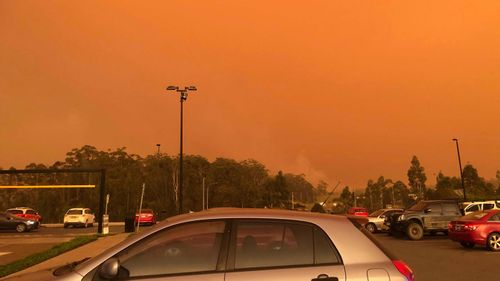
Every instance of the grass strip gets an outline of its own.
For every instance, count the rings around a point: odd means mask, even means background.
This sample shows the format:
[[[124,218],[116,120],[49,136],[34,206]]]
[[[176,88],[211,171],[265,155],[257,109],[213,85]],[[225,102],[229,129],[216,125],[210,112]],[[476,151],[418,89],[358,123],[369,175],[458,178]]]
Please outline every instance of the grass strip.
[[[0,277],[6,276],[15,272],[17,272],[54,257],[68,251],[93,241],[97,240],[100,235],[90,235],[86,236],[79,236],[69,241],[56,245],[49,249],[45,251],[37,253],[16,261],[10,263],[5,265],[0,265]]]

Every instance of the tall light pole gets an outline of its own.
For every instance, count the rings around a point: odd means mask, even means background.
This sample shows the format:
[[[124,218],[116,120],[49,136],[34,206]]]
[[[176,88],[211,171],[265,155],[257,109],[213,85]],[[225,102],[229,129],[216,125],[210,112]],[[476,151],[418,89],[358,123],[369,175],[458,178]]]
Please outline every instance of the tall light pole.
[[[178,192],[179,204],[178,209],[179,207],[179,214],[182,214],[183,210],[183,152],[183,105],[184,101],[186,101],[188,96],[188,92],[197,90],[196,86],[189,86],[182,88],[175,86],[169,86],[165,89],[168,91],[177,91],[180,95],[180,143],[179,166],[179,183],[178,181],[179,187]]]
[[[453,141],[455,141],[456,145],[458,158],[460,173],[462,187],[463,191],[463,196],[465,202],[466,200],[466,194],[464,181],[463,176],[463,172],[462,167],[460,154],[459,147],[459,143],[457,138],[454,138]]]
[[[156,144],[157,148],[157,155],[159,158],[160,154],[160,148],[161,144]]]

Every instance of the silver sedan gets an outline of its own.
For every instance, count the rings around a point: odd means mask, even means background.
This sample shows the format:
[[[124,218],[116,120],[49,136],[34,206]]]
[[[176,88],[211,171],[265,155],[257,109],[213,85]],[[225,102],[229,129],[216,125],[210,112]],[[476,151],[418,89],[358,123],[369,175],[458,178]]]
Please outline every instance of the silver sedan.
[[[293,281],[355,281],[414,281],[413,273],[405,263],[389,255],[354,218],[306,212],[280,210],[222,208],[172,217],[158,224],[145,232],[131,236],[123,242],[88,260],[63,266],[51,271],[45,271],[6,280],[55,280],[82,281],[123,280],[174,281],[197,280],[220,281],[280,280]]]

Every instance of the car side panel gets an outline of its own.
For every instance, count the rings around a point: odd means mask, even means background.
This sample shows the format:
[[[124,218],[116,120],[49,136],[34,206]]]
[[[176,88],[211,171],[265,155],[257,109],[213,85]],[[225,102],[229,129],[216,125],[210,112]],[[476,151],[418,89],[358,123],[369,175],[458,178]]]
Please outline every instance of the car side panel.
[[[333,265],[329,266],[312,266],[302,267],[284,268],[270,269],[235,271],[226,273],[225,281],[252,281],[256,280],[263,281],[302,281],[306,280],[308,281],[316,278],[321,274],[325,274],[331,277],[337,277],[339,281],[344,281],[346,280],[344,268],[342,265]],[[289,277],[293,275],[293,279]],[[364,279],[366,281],[366,274]]]

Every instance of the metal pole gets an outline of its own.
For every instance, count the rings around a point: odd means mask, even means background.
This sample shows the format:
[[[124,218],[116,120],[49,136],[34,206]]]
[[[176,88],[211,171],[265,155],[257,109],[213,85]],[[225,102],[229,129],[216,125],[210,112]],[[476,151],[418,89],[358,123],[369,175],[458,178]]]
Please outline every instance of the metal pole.
[[[180,102],[180,145],[179,166],[179,191],[178,189],[179,195],[179,214],[182,214],[183,210],[183,103],[185,99],[184,95],[185,94],[181,93]]]
[[[461,181],[463,192],[464,197],[463,198],[465,202],[466,200],[466,193],[464,181],[463,176],[463,172],[462,167],[460,154],[459,147],[458,139],[454,138],[453,141],[455,141],[456,145],[458,158],[460,173]]]
[[[105,200],[104,202],[105,192],[105,169],[101,169],[103,170],[100,170],[101,174],[100,185],[99,207],[98,212],[98,233],[104,234],[103,233],[103,214],[105,206]]]
[[[143,183],[141,197],[140,201],[139,212],[138,211],[139,216],[137,222],[136,232],[139,232],[140,222],[140,217],[142,212],[142,208],[143,200],[145,189],[145,183]]]

